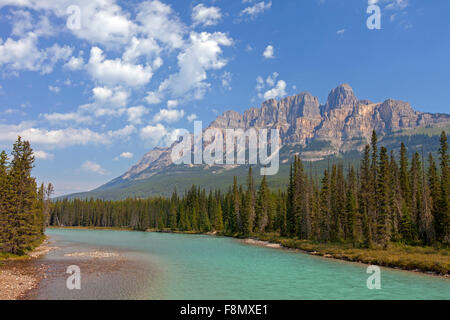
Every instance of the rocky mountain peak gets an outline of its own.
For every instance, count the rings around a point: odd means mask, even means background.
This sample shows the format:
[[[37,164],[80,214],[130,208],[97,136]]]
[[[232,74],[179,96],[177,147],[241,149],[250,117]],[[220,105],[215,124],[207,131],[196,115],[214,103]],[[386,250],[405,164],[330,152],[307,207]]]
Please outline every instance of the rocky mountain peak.
[[[359,102],[355,95],[352,88],[349,84],[342,84],[330,92],[327,102],[323,108],[323,112],[328,112],[335,109],[344,108],[353,108]]]

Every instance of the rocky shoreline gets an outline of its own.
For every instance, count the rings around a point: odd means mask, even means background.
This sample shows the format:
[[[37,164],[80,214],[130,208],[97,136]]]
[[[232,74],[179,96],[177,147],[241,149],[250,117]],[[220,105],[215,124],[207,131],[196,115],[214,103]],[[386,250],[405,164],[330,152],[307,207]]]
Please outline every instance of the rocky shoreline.
[[[27,253],[27,256],[21,259],[8,259],[0,262],[0,289],[0,300],[18,300],[22,299],[31,291],[35,289],[43,278],[45,278],[45,271],[47,266],[38,262],[39,258],[51,251],[58,248],[51,246],[48,240],[45,240],[41,245],[31,252]]]

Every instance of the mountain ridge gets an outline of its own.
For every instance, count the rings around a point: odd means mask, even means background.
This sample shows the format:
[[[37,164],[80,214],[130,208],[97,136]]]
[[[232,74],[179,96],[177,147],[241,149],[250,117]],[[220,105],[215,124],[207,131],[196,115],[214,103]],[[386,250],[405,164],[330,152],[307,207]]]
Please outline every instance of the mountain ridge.
[[[350,84],[342,84],[331,91],[325,104],[321,105],[318,98],[306,91],[295,95],[286,97],[279,100],[271,99],[263,102],[260,108],[250,108],[241,113],[231,110],[225,112],[214,120],[208,128],[229,129],[279,129],[282,146],[293,146],[304,159],[311,161],[319,161],[328,156],[342,154],[354,151],[361,151],[369,140],[374,129],[381,137],[390,136],[403,131],[436,126],[447,126],[450,122],[450,114],[435,114],[415,111],[408,102],[391,99],[376,103],[366,100],[358,100]],[[147,180],[158,174],[163,174],[166,169],[173,165],[171,161],[171,151],[177,142],[166,148],[157,147],[146,153],[137,164],[133,166],[121,176],[95,190],[106,190],[110,188],[134,181]],[[235,167],[221,168],[221,170],[231,170]],[[312,145],[321,146],[313,150]],[[206,170],[207,166],[201,166]]]

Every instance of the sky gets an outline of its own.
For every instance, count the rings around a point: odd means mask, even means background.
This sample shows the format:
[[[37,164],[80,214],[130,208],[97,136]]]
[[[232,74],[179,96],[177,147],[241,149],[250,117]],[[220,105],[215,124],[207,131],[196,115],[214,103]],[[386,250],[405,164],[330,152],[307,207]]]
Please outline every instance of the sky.
[[[418,111],[449,113],[450,87],[450,1],[444,0],[206,0],[202,1],[174,0],[123,1],[115,0],[0,0],[0,148],[9,151],[18,134],[32,143],[36,157],[34,174],[39,182],[53,182],[57,195],[91,190],[122,174],[153,147],[170,145],[183,130],[193,131],[193,120],[202,120],[205,127],[219,115],[228,110],[244,111],[250,107],[259,107],[263,101],[309,91],[324,103],[330,90],[342,83],[350,83],[358,98],[379,102],[391,98],[407,101]],[[381,13],[381,29],[369,29],[366,22],[373,12],[366,12],[370,5],[377,5]]]

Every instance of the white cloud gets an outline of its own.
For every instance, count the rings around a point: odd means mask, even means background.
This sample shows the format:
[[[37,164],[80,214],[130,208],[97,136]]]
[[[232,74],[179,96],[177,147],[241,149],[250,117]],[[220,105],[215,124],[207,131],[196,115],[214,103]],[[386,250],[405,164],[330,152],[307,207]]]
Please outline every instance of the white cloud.
[[[51,25],[49,18],[45,15],[41,16],[38,21],[32,15],[30,11],[20,9],[11,11],[11,16],[8,17],[12,24],[12,29],[11,34],[18,37],[24,37],[28,32],[32,31],[35,35],[40,36],[49,36],[55,34],[55,27]]]
[[[337,31],[336,34],[339,35],[343,35],[346,31],[346,29],[341,29]]]
[[[409,4],[408,0],[395,0],[391,1],[386,5],[386,9],[391,10],[404,10]]]
[[[149,104],[157,104],[161,102],[161,95],[157,92],[147,92],[147,95],[145,99],[144,100]]]
[[[150,66],[136,65],[125,62],[120,59],[109,60],[105,59],[103,52],[100,48],[94,46],[91,50],[91,54],[87,68],[90,75],[96,80],[109,85],[114,85],[123,84],[132,87],[141,86],[147,84],[153,76],[152,70]]]
[[[187,120],[191,123],[197,119],[199,117],[195,114],[190,114],[187,118]]]
[[[216,7],[206,7],[202,4],[197,4],[193,9],[192,15],[192,19],[194,23],[194,26],[200,25],[207,26],[212,26],[218,24],[222,17],[222,16],[220,8]]]
[[[63,122],[72,122],[80,124],[88,124],[92,122],[92,118],[88,116],[82,114],[78,112],[72,112],[68,113],[59,113],[43,114],[43,117],[48,121],[53,124],[59,124]]]
[[[273,88],[264,93],[264,99],[268,100],[271,99],[280,98],[285,96],[286,95],[287,95],[286,91],[286,87],[287,85],[285,81],[281,80],[280,79],[277,83],[277,85]]]
[[[29,32],[26,37],[16,40],[9,38],[4,42],[0,38],[0,66],[4,65],[8,68],[14,71],[20,71],[24,70],[31,71],[41,71],[42,74],[47,74],[52,72],[54,67],[60,60],[65,61],[72,55],[72,48],[67,46],[61,47],[57,44],[54,45],[45,49],[38,49],[38,38],[36,34]]]
[[[55,86],[49,85],[49,91],[53,92],[54,93],[58,93],[60,92],[60,88],[57,86]]]
[[[69,69],[73,71],[81,70],[84,66],[84,61],[82,57],[73,57],[73,55],[70,59],[64,66]]]
[[[170,49],[177,49],[182,47],[184,43],[183,38],[186,28],[180,21],[173,11],[171,7],[157,0],[152,1],[145,1],[138,6],[138,12],[136,20],[140,23],[139,27],[139,31],[144,34],[146,37],[155,39]]]
[[[151,63],[154,70],[155,70],[162,66],[163,62],[160,56],[162,50],[156,40],[152,38],[143,38],[133,37],[130,43],[126,48],[122,56],[123,60],[127,62],[136,63],[141,56],[147,56],[147,63]]]
[[[274,47],[272,45],[268,45],[263,53],[264,58],[269,59],[273,59],[275,58],[274,53]]]
[[[167,103],[167,107],[170,109],[177,107],[179,103],[178,100],[168,100]]]
[[[153,142],[154,145],[156,145],[166,136],[168,132],[166,128],[161,124],[156,124],[155,126],[149,125],[141,129],[140,134],[141,139]]]
[[[231,81],[232,83],[232,74],[229,72],[224,72],[221,78],[222,87],[226,89],[227,90],[232,90]]]
[[[19,136],[35,145],[41,145],[54,148],[64,148],[76,145],[101,144],[110,144],[116,139],[125,139],[137,130],[135,127],[131,125],[125,126],[124,128],[116,130],[111,130],[101,133],[93,131],[87,128],[68,128],[55,130],[51,130],[43,128],[35,128],[29,123],[22,123],[18,125],[10,125],[0,124],[0,141],[9,142],[15,141],[18,135]]]
[[[272,73],[274,74],[268,76],[266,80],[267,85],[272,86],[274,86],[279,75],[277,72]]]
[[[120,154],[120,158],[129,159],[133,158],[134,157],[133,153],[129,152],[124,152]]]
[[[161,122],[172,123],[176,122],[180,120],[184,117],[185,114],[184,110],[166,109],[162,109],[153,117],[153,122]]]
[[[159,123],[153,126],[151,125],[145,127],[141,129],[140,134],[141,139],[149,142],[153,146],[162,146],[166,147],[169,146],[179,139],[179,137],[184,135],[188,133],[188,131],[184,129],[169,129]]]
[[[129,122],[135,124],[141,124],[142,122],[142,117],[150,112],[143,106],[136,106],[127,109],[128,121]]]
[[[240,15],[242,16],[247,15],[251,17],[252,18],[256,18],[257,16],[265,11],[270,9],[272,5],[272,1],[268,1],[267,3],[263,1],[257,3],[252,6],[248,7],[241,11]]]
[[[34,150],[34,152],[33,152],[36,159],[42,160],[46,160],[51,159],[55,156],[53,154],[40,150]]]
[[[227,60],[222,57],[222,50],[221,46],[228,46],[232,45],[232,40],[225,34],[220,32],[212,33],[203,32],[201,33],[191,32],[190,37],[190,41],[186,48],[178,56],[178,63],[180,70],[179,72],[170,76],[159,87],[160,92],[169,91],[174,97],[179,97],[188,95],[188,98],[201,99],[205,93],[210,84],[204,81],[207,79],[207,71],[213,69],[221,69],[227,64]]]
[[[385,8],[388,10],[399,10],[399,11],[403,10],[407,8],[409,4],[409,0],[368,0],[368,5],[377,5],[386,4]]]
[[[107,104],[107,106],[115,106],[122,107],[126,105],[129,96],[128,92],[127,92],[120,87],[113,88],[113,89],[106,87],[97,87],[93,89],[94,100],[101,104]]]
[[[94,173],[102,175],[106,175],[107,173],[100,165],[94,162],[90,161],[85,161],[82,166],[81,168],[85,171],[87,172]]]

